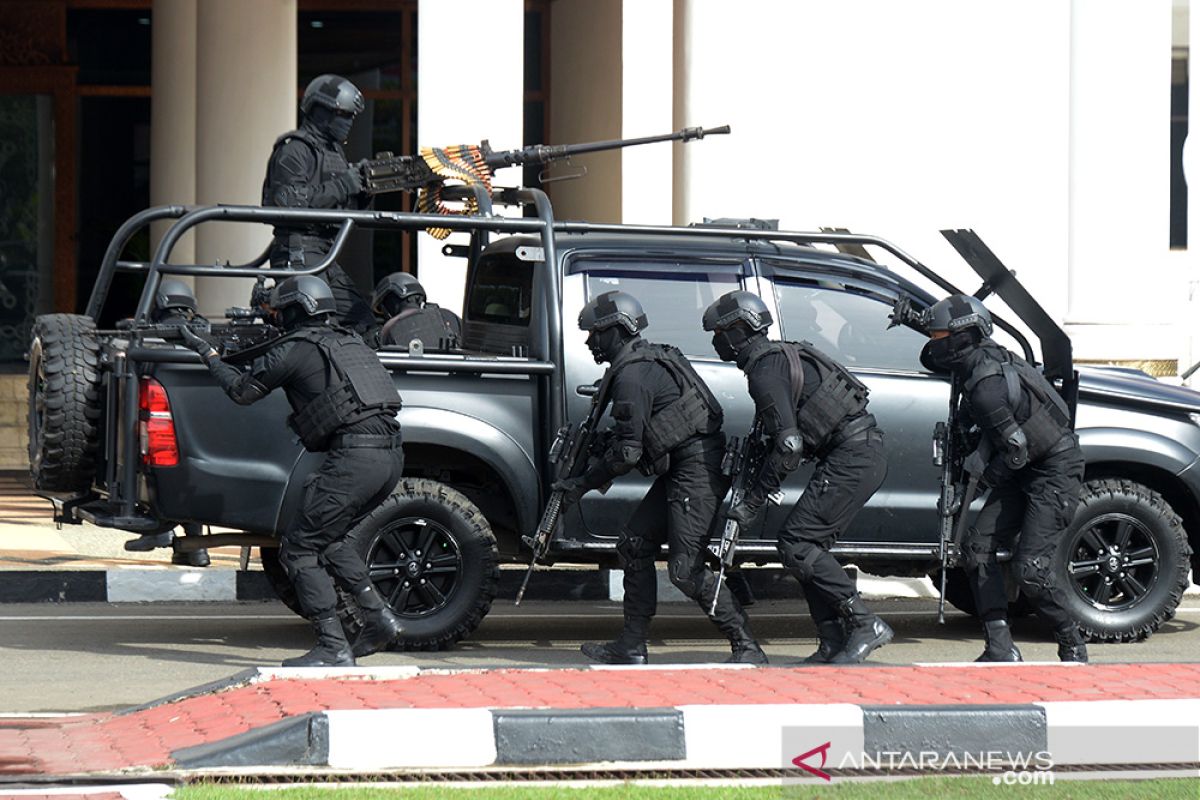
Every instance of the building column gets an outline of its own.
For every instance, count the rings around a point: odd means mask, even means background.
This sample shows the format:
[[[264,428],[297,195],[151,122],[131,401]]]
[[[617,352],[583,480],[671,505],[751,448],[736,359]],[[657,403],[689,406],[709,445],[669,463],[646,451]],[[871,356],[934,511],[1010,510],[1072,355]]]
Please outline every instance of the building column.
[[[549,136],[553,144],[620,138],[623,133],[623,0],[558,0],[551,9],[551,90]],[[574,159],[574,163],[588,168],[587,177],[552,184],[548,189],[558,217],[599,222],[620,222],[622,213],[622,163],[620,150],[596,153]],[[565,172],[561,163],[553,169]]]
[[[193,204],[196,200],[196,76],[197,0],[154,0],[152,18],[152,97],[151,112],[150,205]],[[195,253],[194,237],[190,232],[175,246],[173,260],[182,263],[192,263]],[[153,224],[151,230],[152,249],[156,247],[171,222],[161,221]]]
[[[487,138],[495,149],[513,149],[523,146],[523,79],[524,5],[522,0],[418,0],[418,133],[420,147],[475,143]],[[441,255],[443,243],[421,232],[418,241],[418,275],[430,301],[455,311],[461,310],[465,283],[465,263]],[[505,186],[521,185],[521,171],[516,167],[498,173],[496,183]],[[450,242],[465,240],[465,234],[454,234]],[[473,90],[483,81],[487,91]]]
[[[198,59],[196,78],[196,203],[206,205],[222,203],[258,205],[267,162],[276,137],[296,126],[298,107],[297,84],[297,0],[203,0],[197,11],[197,52],[204,55]],[[208,223],[197,229],[195,252],[196,263],[244,263],[260,254],[271,241],[269,225]],[[248,304],[250,281],[246,279],[203,278],[198,281],[197,292],[202,314],[218,316],[229,306]]]

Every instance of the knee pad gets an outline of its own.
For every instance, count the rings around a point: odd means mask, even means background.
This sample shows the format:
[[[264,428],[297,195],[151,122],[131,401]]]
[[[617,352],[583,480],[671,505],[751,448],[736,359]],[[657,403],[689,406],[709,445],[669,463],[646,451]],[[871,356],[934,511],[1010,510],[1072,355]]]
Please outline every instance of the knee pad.
[[[1040,596],[1048,594],[1053,578],[1047,558],[1040,558],[1018,560],[1014,565],[1015,573],[1022,590],[1033,596]]]
[[[677,554],[671,556],[668,561],[668,574],[671,581],[685,596],[694,599],[699,596],[703,583],[702,570],[695,560],[686,554]]]
[[[280,546],[279,561],[288,577],[294,581],[297,575],[308,569],[321,569],[320,561],[317,554],[313,551],[301,548],[297,548],[284,539]]]
[[[814,543],[802,540],[797,542],[777,545],[781,556],[782,562],[801,582],[806,582],[812,579],[815,573],[814,566],[815,561],[824,552]]]
[[[991,564],[997,563],[997,545],[993,537],[978,534],[975,528],[970,528],[967,534],[962,548],[963,566],[968,570],[983,568]]]
[[[620,566],[625,570],[638,570],[653,569],[657,548],[642,537],[623,534],[618,541],[616,548]]]

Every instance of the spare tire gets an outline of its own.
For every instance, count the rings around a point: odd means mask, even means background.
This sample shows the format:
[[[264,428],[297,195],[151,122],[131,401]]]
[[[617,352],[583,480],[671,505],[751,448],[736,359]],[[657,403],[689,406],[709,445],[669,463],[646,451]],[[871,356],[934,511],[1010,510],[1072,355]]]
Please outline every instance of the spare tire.
[[[75,493],[89,490],[95,473],[101,411],[99,358],[100,348],[93,321],[90,317],[68,314],[41,315],[35,321],[29,355],[28,400],[28,422],[30,471],[36,488],[48,492]]]

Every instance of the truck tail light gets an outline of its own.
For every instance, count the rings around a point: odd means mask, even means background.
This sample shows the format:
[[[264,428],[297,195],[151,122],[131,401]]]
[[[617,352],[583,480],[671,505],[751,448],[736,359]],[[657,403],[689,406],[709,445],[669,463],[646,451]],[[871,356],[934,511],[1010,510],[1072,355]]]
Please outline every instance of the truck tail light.
[[[140,383],[139,400],[139,429],[142,459],[146,467],[171,467],[179,464],[179,454],[174,425],[167,394],[161,383],[151,378],[142,378]]]

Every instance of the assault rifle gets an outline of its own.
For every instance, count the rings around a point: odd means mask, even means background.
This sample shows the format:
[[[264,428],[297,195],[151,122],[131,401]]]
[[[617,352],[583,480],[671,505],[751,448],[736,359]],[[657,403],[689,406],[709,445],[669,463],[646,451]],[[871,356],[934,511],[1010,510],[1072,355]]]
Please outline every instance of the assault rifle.
[[[593,444],[597,438],[596,429],[607,405],[607,382],[604,382],[593,397],[588,416],[577,428],[568,423],[559,429],[549,451],[549,457],[553,465],[553,482],[579,476],[585,471],[594,449]],[[516,596],[515,605],[519,606],[537,564],[545,559],[565,506],[565,492],[561,490],[552,490],[535,532],[521,537],[522,541],[532,552],[531,562]]]
[[[967,438],[959,417],[961,381],[952,375],[948,421],[936,423],[933,438],[933,464],[941,468],[941,490],[938,504],[939,518],[939,554],[941,567],[938,622],[943,625],[947,575],[950,567],[957,567],[960,562],[962,541],[970,506],[978,487],[981,475],[972,473],[966,475],[963,465],[967,454],[964,452]],[[965,473],[966,487],[962,486]]]
[[[722,464],[722,473],[731,476],[730,508],[741,503],[749,486],[758,479],[766,456],[765,439],[761,420],[757,416],[748,435],[741,440],[734,436],[728,442]],[[710,551],[718,560],[719,564],[716,587],[709,613],[714,615],[719,593],[725,577],[726,569],[732,569],[741,526],[736,520],[726,518],[721,537],[718,543],[709,546]]]
[[[493,151],[487,139],[483,140],[477,148],[468,148],[474,151],[471,167],[489,174],[500,168],[529,164],[543,165],[582,154],[666,141],[687,141],[703,139],[707,135],[730,134],[730,125],[713,128],[691,127],[667,134],[628,139],[608,140],[577,144],[548,146],[540,144],[514,150]],[[380,152],[372,159],[360,162],[365,194],[373,196],[382,193],[417,190],[442,183],[447,177],[436,173],[421,155],[394,155],[390,152]]]

